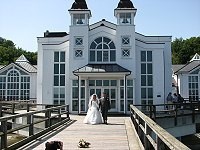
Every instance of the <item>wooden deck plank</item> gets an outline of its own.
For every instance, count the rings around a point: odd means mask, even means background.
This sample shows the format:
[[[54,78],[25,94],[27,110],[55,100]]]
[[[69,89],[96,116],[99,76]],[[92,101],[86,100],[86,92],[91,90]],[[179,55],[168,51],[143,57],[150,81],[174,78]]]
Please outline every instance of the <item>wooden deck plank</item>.
[[[108,125],[102,124],[95,125],[85,124],[84,125],[83,120],[85,116],[71,115],[70,114],[70,118],[75,121],[73,124],[63,129],[62,131],[47,138],[42,138],[37,140],[28,146],[23,147],[22,149],[44,150],[45,148],[45,144],[47,141],[51,141],[58,140],[63,142],[64,146],[64,150],[72,150],[81,149],[77,147],[77,146],[80,139],[83,139],[91,143],[89,150],[140,150],[139,141],[138,143],[137,138],[134,134],[134,133],[130,127],[129,120],[131,119],[128,117],[109,117],[108,120]]]

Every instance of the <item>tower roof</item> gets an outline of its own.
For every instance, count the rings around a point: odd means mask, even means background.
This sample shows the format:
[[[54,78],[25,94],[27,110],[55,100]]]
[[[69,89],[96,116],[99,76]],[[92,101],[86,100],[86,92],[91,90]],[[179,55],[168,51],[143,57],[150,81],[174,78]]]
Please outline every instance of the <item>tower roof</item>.
[[[118,2],[118,7],[116,8],[134,8],[133,3],[129,0],[120,0],[119,4]]]
[[[71,9],[88,9],[87,5],[85,0],[75,0],[75,1],[72,5]]]

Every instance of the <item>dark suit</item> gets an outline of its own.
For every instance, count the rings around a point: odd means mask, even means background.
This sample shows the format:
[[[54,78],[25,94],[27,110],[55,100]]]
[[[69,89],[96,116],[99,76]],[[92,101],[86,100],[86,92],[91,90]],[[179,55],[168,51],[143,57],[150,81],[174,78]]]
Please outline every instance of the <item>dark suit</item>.
[[[100,102],[99,107],[101,108],[102,116],[105,124],[106,122],[107,124],[107,119],[108,111],[110,108],[110,104],[109,97],[105,97],[105,99],[103,96],[101,99],[100,97]]]

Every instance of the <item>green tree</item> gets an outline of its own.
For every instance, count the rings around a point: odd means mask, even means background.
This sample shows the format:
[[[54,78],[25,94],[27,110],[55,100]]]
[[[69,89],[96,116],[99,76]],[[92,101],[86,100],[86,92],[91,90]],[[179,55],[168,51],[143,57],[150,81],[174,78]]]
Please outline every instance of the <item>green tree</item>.
[[[0,39],[0,64],[2,65],[6,65],[10,63],[15,62],[16,59],[23,54],[29,61],[31,64],[36,65],[37,63],[37,52],[30,52],[26,51],[21,48],[16,48],[15,44],[12,41],[1,38]]]
[[[179,38],[180,39],[176,38],[172,43],[172,64],[186,64],[196,53],[200,54],[200,37],[192,37],[189,39],[183,40],[185,39]]]

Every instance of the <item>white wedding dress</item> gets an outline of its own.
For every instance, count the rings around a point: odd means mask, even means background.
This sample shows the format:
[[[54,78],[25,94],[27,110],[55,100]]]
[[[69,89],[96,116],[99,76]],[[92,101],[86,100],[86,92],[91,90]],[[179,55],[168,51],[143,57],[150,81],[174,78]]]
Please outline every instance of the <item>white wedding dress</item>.
[[[86,117],[85,117],[83,122],[89,124],[99,124],[103,123],[102,115],[99,109],[98,100],[94,101],[95,100],[91,100],[89,103],[89,109],[88,109]]]

